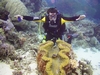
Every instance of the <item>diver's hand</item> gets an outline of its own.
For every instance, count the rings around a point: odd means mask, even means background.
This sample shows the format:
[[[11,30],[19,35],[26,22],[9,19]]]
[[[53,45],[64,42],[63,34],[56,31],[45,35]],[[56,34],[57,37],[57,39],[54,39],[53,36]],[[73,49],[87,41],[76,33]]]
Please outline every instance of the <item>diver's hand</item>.
[[[18,19],[18,21],[22,21],[23,20],[23,16],[21,15],[15,15],[14,17]]]
[[[75,19],[77,20],[75,21],[83,19],[87,16],[85,15],[80,15],[79,18]]]

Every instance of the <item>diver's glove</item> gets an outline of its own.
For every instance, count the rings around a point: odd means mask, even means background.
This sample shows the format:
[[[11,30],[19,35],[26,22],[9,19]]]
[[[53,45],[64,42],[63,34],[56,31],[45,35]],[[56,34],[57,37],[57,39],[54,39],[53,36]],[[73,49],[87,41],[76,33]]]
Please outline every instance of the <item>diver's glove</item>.
[[[76,19],[76,21],[84,19],[86,16],[87,15],[80,15],[79,18]]]
[[[21,15],[16,15],[13,17],[17,18],[19,22],[23,20],[23,16]]]

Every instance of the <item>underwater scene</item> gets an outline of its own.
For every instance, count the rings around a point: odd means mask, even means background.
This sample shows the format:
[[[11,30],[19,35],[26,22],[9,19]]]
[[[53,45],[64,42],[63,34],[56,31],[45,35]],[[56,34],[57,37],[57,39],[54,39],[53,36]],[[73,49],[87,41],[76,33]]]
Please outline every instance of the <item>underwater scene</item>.
[[[0,0],[0,75],[100,75],[100,0]]]

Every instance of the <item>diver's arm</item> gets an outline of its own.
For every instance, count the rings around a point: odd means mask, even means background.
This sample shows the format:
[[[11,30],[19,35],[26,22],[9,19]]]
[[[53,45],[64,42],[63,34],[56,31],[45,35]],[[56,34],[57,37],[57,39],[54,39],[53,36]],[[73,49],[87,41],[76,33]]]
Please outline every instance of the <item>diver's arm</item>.
[[[20,19],[20,21],[24,19],[24,20],[31,21],[38,21],[42,19],[44,17],[41,18],[37,17],[27,16],[17,15],[15,16],[19,21]]]
[[[69,17],[65,17],[63,16],[62,18],[68,21],[75,21],[83,19],[87,16],[84,15],[78,15],[80,16]]]
[[[23,16],[23,19],[30,21],[34,21],[41,20],[39,17],[35,17],[27,16]]]
[[[76,19],[76,21],[79,20],[81,20],[85,18],[87,16],[85,15],[80,15],[79,18]]]
[[[65,16],[61,17],[65,20],[70,21],[77,21],[75,20],[79,18],[79,16],[69,17],[63,17]]]

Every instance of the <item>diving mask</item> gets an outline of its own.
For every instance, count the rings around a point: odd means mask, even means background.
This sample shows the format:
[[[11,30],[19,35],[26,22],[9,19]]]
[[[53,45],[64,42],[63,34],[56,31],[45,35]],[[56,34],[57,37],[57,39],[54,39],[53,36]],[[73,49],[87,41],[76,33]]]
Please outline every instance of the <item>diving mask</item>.
[[[54,20],[55,21],[57,17],[57,13],[49,13],[49,18],[50,20]]]

